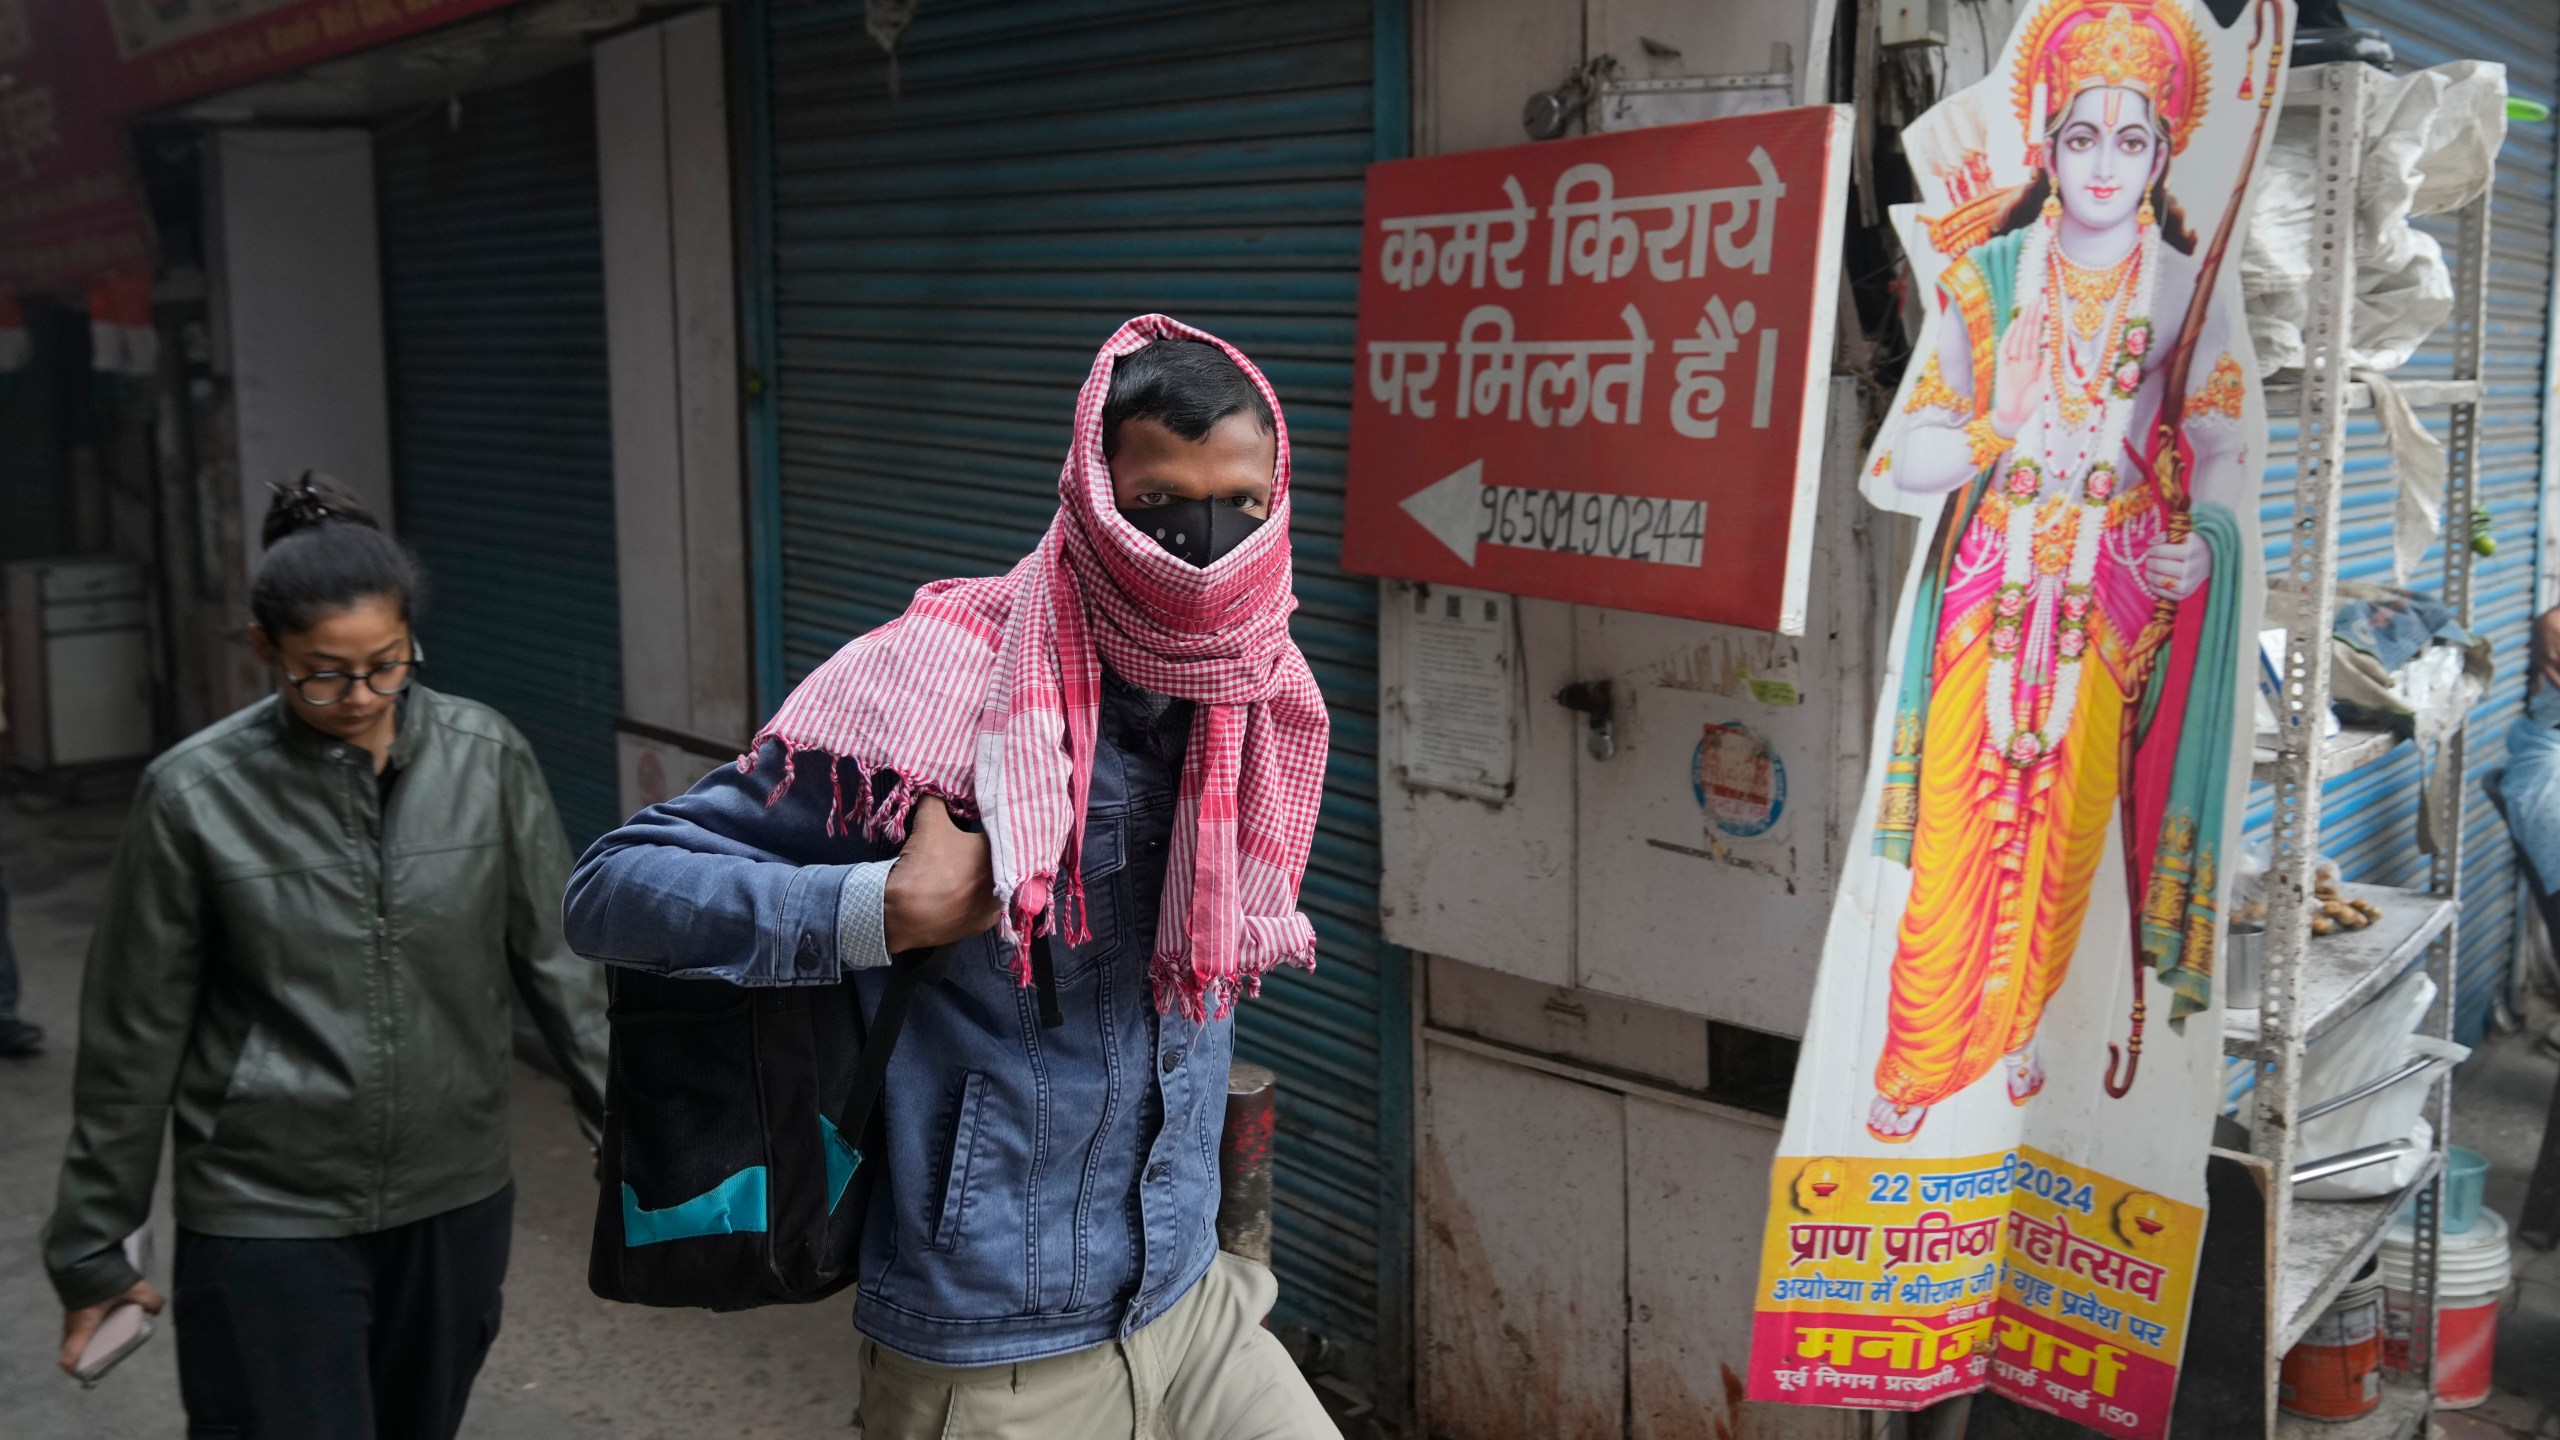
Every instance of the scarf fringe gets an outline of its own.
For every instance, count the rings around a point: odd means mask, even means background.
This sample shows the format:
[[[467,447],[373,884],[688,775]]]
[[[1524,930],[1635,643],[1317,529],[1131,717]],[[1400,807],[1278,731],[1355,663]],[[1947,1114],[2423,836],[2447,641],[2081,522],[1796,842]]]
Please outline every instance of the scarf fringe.
[[[1042,916],[1049,908],[1049,890],[1055,872],[1042,872],[1026,878],[1006,900],[1000,941],[1006,946],[1017,987],[1025,988],[1033,986],[1032,941]]]
[[[1058,884],[1058,871],[1044,871],[1025,878],[1006,901],[999,936],[1018,986],[1027,988],[1035,983],[1031,954],[1032,937],[1044,931],[1057,941],[1071,947],[1090,944],[1091,936],[1083,888],[1079,876],[1063,887]]]
[[[914,804],[929,796],[941,800],[954,819],[976,819],[974,807],[943,793],[942,789],[892,766],[871,764],[856,756],[841,755],[817,746],[795,747],[778,735],[759,735],[754,745],[737,762],[740,773],[751,773],[757,764],[757,751],[767,739],[783,741],[783,775],[764,802],[768,809],[785,799],[797,779],[797,757],[801,752],[825,755],[829,762],[831,799],[824,830],[830,838],[849,837],[857,832],[874,843],[904,844]],[[875,785],[875,775],[895,777],[893,785]],[[853,771],[850,799],[844,773],[848,764]]]
[[[1311,937],[1305,944],[1287,950],[1239,958],[1237,971],[1233,976],[1208,979],[1197,975],[1185,954],[1159,949],[1152,957],[1150,971],[1158,1012],[1170,1014],[1178,1008],[1194,1025],[1227,1018],[1239,1000],[1259,997],[1264,977],[1272,970],[1285,967],[1313,971],[1316,967],[1315,946]]]
[[[1055,887],[1052,908],[1053,924],[1072,947],[1090,944],[1092,939],[1089,921],[1089,903],[1081,876],[1071,876],[1065,887]]]

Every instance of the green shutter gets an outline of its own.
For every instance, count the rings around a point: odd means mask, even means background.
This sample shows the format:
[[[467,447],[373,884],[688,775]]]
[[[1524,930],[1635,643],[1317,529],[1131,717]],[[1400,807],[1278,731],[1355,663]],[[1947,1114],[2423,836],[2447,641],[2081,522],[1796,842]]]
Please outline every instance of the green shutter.
[[[533,742],[575,849],[619,822],[614,719],[620,703],[620,645],[594,111],[590,71],[582,63],[521,84],[462,96],[458,128],[441,108],[384,125],[376,141],[399,532],[424,560],[431,586],[422,632],[429,685],[494,705]]]

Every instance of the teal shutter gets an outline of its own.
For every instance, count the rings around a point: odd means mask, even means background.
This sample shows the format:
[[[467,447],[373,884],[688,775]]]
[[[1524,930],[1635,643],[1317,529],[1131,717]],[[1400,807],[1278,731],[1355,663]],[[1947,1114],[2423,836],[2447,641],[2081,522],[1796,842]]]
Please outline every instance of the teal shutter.
[[[2486,335],[2487,400],[2481,418],[2479,495],[2497,522],[2498,554],[2475,563],[2475,625],[2496,647],[2496,683],[2470,719],[2457,990],[2459,1036],[2476,1043],[2507,980],[2523,917],[2516,906],[2519,870],[2511,838],[2480,781],[2504,763],[2504,732],[2523,704],[2540,528],[2545,345],[2552,299],[2555,151],[2553,122],[2510,123],[2491,200],[2492,237]],[[2387,35],[2403,72],[2472,57],[2505,63],[2511,94],[2551,103],[2560,74],[2560,0],[2494,0],[2454,6],[2431,0],[2356,0],[2350,17]],[[2416,850],[2420,765],[2415,747],[2402,746],[2387,759],[2326,782],[2321,846],[2353,881],[2418,888],[2427,884],[2428,859]],[[2369,410],[2352,416],[2340,550],[2340,579],[2390,583],[2396,481],[2375,418]],[[2296,461],[2296,422],[2278,414],[2272,426],[2261,517],[2273,572],[2285,553]],[[2451,378],[2451,337],[2442,331],[2396,375],[2411,380]],[[2414,590],[2441,592],[2440,547],[2408,579]],[[2271,791],[2261,784],[2251,789],[2252,838],[2266,833]],[[2418,222],[2452,253],[2456,229],[2446,217]],[[2468,517],[2447,515],[2444,531],[2455,544],[2468,542]],[[2446,435],[2446,412],[2438,407],[2418,412],[2441,441]]]
[[[769,119],[773,392],[766,452],[778,456],[779,629],[785,678],[796,679],[854,635],[897,614],[918,585],[941,576],[1000,573],[1037,541],[1051,515],[1076,392],[1100,343],[1128,316],[1159,309],[1230,339],[1266,369],[1289,415],[1296,458],[1297,637],[1325,691],[1335,727],[1326,801],[1304,900],[1320,936],[1319,970],[1281,974],[1241,1012],[1240,1052],[1281,1075],[1275,1262],[1283,1284],[1277,1323],[1303,1325],[1330,1341],[1344,1377],[1400,1408],[1405,1343],[1409,1074],[1404,962],[1377,934],[1375,584],[1338,566],[1364,166],[1401,137],[1402,61],[1392,62],[1386,120],[1373,86],[1373,0],[1247,5],[1128,0],[924,4],[898,50],[899,98],[857,0],[771,0],[766,31]]]
[[[592,78],[583,63],[521,84],[462,96],[458,128],[442,110],[385,125],[375,140],[399,530],[422,557],[431,586],[421,631],[429,685],[495,706],[534,744],[575,850],[619,821],[614,721],[620,700],[620,644]]]

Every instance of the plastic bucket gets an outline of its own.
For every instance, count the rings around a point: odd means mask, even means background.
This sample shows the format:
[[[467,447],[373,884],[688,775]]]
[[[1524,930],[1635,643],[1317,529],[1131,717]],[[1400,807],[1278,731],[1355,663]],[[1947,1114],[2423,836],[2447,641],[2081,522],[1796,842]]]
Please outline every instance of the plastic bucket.
[[[2436,1388],[2438,1408],[2459,1409],[2477,1406],[2489,1399],[2500,1300],[2494,1297],[2457,1306],[2448,1303],[2438,1308]]]
[[[2319,1421],[2347,1421],[2374,1411],[2381,1398],[2384,1342],[2384,1286],[2377,1265],[2369,1263],[2357,1279],[2349,1283],[2282,1360],[2279,1379],[2279,1402],[2287,1412]]]
[[[2463,1146],[2448,1147],[2445,1179],[2443,1232],[2449,1236],[2470,1231],[2480,1215],[2488,1163],[2484,1156]]]
[[[2510,1280],[2507,1222],[2496,1211],[2480,1208],[2470,1230],[2441,1236],[2438,1251],[2436,1375],[2437,1405],[2446,1408],[2465,1408],[2483,1403],[2490,1393],[2497,1313]],[[2380,1247],[2378,1273],[2387,1287],[2383,1361],[2390,1369],[2406,1371],[2414,1322],[2413,1232],[2404,1224],[2395,1224]]]

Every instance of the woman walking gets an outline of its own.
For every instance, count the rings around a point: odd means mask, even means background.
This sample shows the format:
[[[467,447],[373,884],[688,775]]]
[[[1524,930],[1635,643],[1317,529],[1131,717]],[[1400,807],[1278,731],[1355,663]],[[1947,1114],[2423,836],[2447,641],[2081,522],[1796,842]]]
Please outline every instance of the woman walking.
[[[280,690],[172,748],[148,769],[135,796],[86,965],[72,1131],[44,1255],[65,1310],[61,1363],[67,1370],[110,1307],[129,1299],[157,1312],[161,1298],[126,1261],[119,1242],[146,1222],[165,1127],[174,1131],[175,1309],[180,1383],[192,1437],[443,1440],[456,1434],[473,1379],[497,1331],[510,1232],[511,993],[522,998],[561,1063],[583,1117],[600,1115],[604,1036],[598,976],[564,947],[558,912],[569,856],[546,786],[526,741],[492,709],[417,684],[424,657],[410,628],[421,584],[412,559],[343,490],[308,475],[269,509],[249,635]]]

